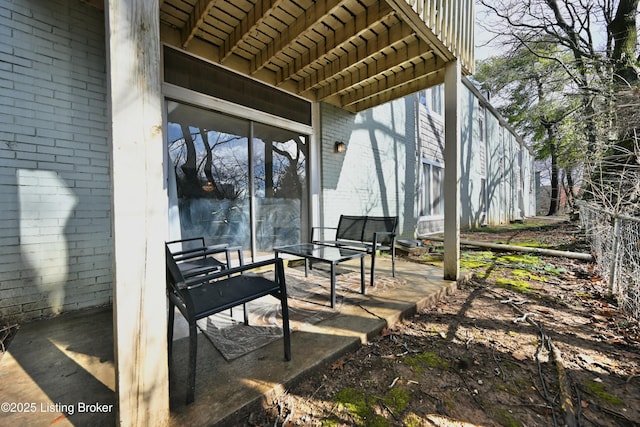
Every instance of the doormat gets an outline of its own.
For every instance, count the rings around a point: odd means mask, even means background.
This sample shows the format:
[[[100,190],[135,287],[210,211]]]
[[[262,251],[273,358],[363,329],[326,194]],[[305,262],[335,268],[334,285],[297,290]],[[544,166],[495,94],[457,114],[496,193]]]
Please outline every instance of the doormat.
[[[308,277],[304,277],[304,269],[290,268],[285,269],[289,308],[290,328],[292,332],[304,330],[306,325],[312,325],[336,316],[340,313],[345,304],[356,305],[365,301],[372,295],[402,286],[405,282],[397,278],[377,275],[373,287],[369,285],[370,275],[365,273],[367,295],[361,295],[360,273],[338,269],[336,273],[336,303],[334,308],[330,308],[330,275],[320,266],[314,266]],[[266,296],[246,304],[249,315],[249,325],[244,324],[242,306],[235,307],[229,312],[219,313],[198,321],[198,327],[227,360],[233,360],[283,337],[280,301],[272,296]]]

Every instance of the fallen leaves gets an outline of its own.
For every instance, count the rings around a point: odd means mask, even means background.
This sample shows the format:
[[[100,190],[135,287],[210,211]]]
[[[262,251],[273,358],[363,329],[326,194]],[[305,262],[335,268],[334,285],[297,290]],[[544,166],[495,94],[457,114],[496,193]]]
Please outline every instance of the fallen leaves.
[[[339,360],[335,362],[330,366],[330,370],[332,371],[341,370],[344,366],[346,362],[346,360],[344,359],[339,359]]]

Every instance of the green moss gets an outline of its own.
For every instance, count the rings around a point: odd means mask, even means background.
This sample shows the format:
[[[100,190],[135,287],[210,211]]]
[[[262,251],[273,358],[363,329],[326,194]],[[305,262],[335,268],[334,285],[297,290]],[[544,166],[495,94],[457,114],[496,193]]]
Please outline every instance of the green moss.
[[[403,362],[405,363],[413,368],[417,371],[423,371],[427,368],[433,368],[440,369],[444,370],[449,369],[449,362],[434,352],[423,352],[408,358]]]
[[[376,427],[385,427],[389,425],[388,421],[382,417],[374,413],[369,397],[364,391],[353,388],[346,388],[341,390],[336,394],[335,399],[336,402],[342,404],[352,416],[356,419],[357,425]]]
[[[544,266],[544,271],[551,274],[558,276],[562,274],[566,273],[569,271],[566,269],[561,267],[557,267],[551,264],[548,264]]]
[[[525,265],[537,265],[541,263],[538,256],[527,254],[510,254],[508,255],[501,255],[499,258],[500,261],[505,262],[510,264]]]
[[[518,427],[521,425],[513,416],[508,410],[501,409],[496,408],[492,412],[499,424],[505,427]]]
[[[375,414],[370,418],[365,420],[365,425],[368,427],[388,427],[391,425],[388,420],[385,419],[385,418]]]
[[[533,293],[529,283],[525,281],[521,280],[517,280],[508,278],[497,278],[496,281],[496,285],[516,292],[528,294]]]
[[[410,403],[412,398],[412,394],[408,390],[398,387],[391,390],[384,396],[383,401],[388,408],[390,408],[393,413],[396,414],[402,413],[407,407]]]
[[[495,386],[496,389],[514,395],[518,395],[522,390],[517,386],[511,382],[505,382],[503,383],[497,383]]]
[[[624,402],[622,400],[606,391],[604,384],[596,381],[588,381],[584,384],[589,393],[608,403],[612,405],[619,406],[623,406]]]
[[[551,246],[549,245],[534,241],[524,241],[522,242],[513,242],[509,243],[510,245],[515,246],[523,247],[542,248],[548,248]]]
[[[489,251],[481,251],[479,252],[473,251],[471,252],[464,252],[461,254],[460,265],[461,269],[472,270],[487,267],[493,263],[495,257],[493,253]]]
[[[511,275],[519,279],[528,280],[534,280],[542,282],[546,282],[546,278],[532,273],[531,271],[520,269],[515,269],[511,271]]]
[[[335,401],[341,404],[353,415],[362,418],[366,418],[370,410],[367,404],[366,394],[361,390],[353,388],[346,388],[339,391],[335,396]]]
[[[404,426],[409,427],[420,427],[426,425],[426,421],[416,414],[412,412],[411,411],[403,420]]]
[[[437,254],[429,253],[428,254],[422,255],[420,258],[421,261],[428,262],[442,262],[443,258],[441,254]]]

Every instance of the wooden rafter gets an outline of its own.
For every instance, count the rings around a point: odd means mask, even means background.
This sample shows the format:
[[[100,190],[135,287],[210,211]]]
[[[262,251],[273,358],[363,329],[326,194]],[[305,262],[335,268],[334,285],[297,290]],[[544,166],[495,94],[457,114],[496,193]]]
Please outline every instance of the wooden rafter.
[[[355,19],[356,24],[340,26],[326,38],[319,38],[318,42],[308,54],[300,57],[301,59],[293,62],[293,66],[284,69],[277,79],[280,84],[289,79],[299,80],[316,72],[320,64],[328,64],[352,49],[357,44],[362,44],[366,41],[366,53],[359,52],[363,56],[355,59],[356,62],[376,53],[383,47],[409,36],[411,28],[404,26],[397,26],[398,22],[392,14],[386,14],[391,11],[383,7],[375,20],[373,14],[367,14],[370,20],[362,21]],[[391,35],[388,29],[396,25]],[[307,90],[301,86],[301,91]]]
[[[380,105],[385,103],[417,92],[423,88],[437,85],[444,82],[444,70],[440,69],[400,86],[396,86],[352,104],[346,105],[339,104],[338,106],[346,110],[354,112],[363,111],[374,106]]]
[[[206,17],[211,9],[215,4],[217,0],[197,0],[189,16],[185,25],[181,31],[181,37],[182,47],[186,49],[189,43],[195,36],[202,25]]]
[[[341,92],[334,95],[340,106],[347,106],[355,104],[372,96],[383,93],[391,88],[399,87],[403,86],[430,74],[434,69],[438,69],[443,61],[433,54],[433,52],[428,52],[423,55],[414,64],[411,60],[401,65],[398,70],[388,71],[362,81],[360,85],[354,89],[346,92]]]
[[[468,53],[472,44],[473,0],[235,0],[163,0],[160,13],[161,22],[170,33],[164,33],[165,41],[242,74],[310,100],[327,102],[352,111],[359,111],[414,89],[419,90],[442,80],[440,70],[459,55],[463,56],[463,70],[469,70],[473,63],[473,55]]]
[[[254,72],[264,67],[270,59],[289,48],[300,43],[303,37],[312,43],[307,34],[314,32],[332,40],[335,48],[335,42],[347,40],[356,36],[361,32],[372,26],[377,24],[391,12],[391,8],[385,3],[376,3],[371,8],[367,9],[350,21],[348,26],[334,19],[330,27],[332,31],[326,31],[329,26],[326,22],[342,4],[343,0],[331,0],[324,2],[316,2],[303,14],[299,16],[293,24],[286,28],[284,32],[270,43],[257,55]],[[317,59],[317,55],[321,55],[333,46],[322,43],[321,49],[316,48],[312,49],[316,56],[308,56],[303,66]]]
[[[267,20],[277,7],[287,0],[258,0],[252,9],[227,37],[223,44],[220,57],[220,62],[224,63],[229,57],[237,49],[239,45],[249,37],[259,32],[260,24]]]
[[[357,50],[353,49],[328,64],[321,70],[301,83],[300,92],[304,93],[309,90],[314,90],[316,100],[322,100],[336,93],[361,83],[371,76],[375,76],[409,61],[414,58],[418,58],[422,53],[430,51],[427,46],[410,34],[407,38],[399,40],[388,47],[373,55],[365,55],[361,58],[357,58]]]

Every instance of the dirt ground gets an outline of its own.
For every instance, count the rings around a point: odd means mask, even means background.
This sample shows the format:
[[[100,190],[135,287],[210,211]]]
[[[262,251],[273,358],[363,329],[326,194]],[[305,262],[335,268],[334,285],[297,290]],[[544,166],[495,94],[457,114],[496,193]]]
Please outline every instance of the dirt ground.
[[[606,283],[598,277],[591,263],[563,257],[552,257],[463,247],[461,269],[473,272],[473,277],[435,306],[386,330],[371,342],[296,385],[267,404],[267,408],[247,415],[246,425],[261,426],[480,426],[640,426],[640,328],[638,322],[617,311],[615,300],[607,297]],[[531,220],[524,223],[462,235],[466,239],[583,252],[589,251],[578,226],[563,220]],[[409,258],[418,263],[437,263],[440,250],[436,242]]]

